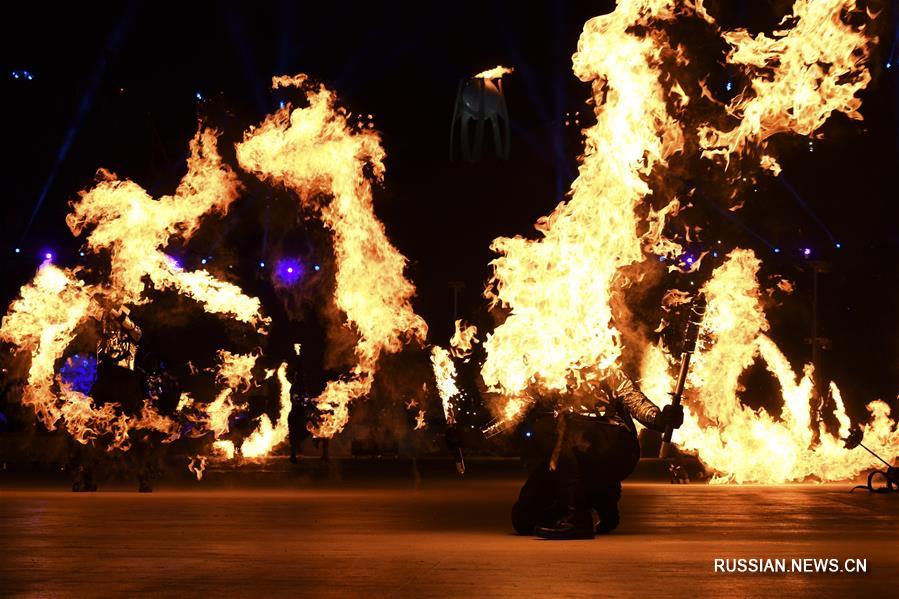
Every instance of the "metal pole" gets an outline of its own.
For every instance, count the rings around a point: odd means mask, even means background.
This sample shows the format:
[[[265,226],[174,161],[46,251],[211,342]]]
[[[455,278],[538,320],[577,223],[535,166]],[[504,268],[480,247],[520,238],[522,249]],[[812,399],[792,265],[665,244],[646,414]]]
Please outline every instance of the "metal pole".
[[[459,317],[459,304],[458,300],[459,296],[459,291],[465,287],[464,282],[460,281],[450,281],[449,284],[453,291],[453,322],[454,324]]]

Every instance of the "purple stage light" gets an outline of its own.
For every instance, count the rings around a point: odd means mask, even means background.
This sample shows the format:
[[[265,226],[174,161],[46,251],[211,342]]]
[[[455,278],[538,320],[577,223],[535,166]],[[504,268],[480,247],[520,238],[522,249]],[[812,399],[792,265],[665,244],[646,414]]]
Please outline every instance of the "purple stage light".
[[[304,267],[298,260],[291,258],[283,258],[276,263],[274,275],[277,281],[283,285],[291,286],[297,283],[302,277],[304,273]]]
[[[803,250],[803,254],[806,258],[807,257],[811,255],[811,249],[809,248],[804,248]]]
[[[45,260],[48,261],[52,261],[54,257],[52,252],[45,252],[44,257]]]

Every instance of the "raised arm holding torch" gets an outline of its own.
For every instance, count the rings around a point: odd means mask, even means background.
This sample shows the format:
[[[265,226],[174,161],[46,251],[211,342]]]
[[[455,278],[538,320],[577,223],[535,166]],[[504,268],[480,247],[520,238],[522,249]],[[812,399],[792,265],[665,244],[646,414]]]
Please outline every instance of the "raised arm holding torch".
[[[704,296],[700,295],[693,302],[685,329],[683,349],[681,355],[679,372],[675,388],[671,395],[672,401],[670,405],[680,407],[692,354],[695,350],[698,338],[699,326],[706,307]],[[660,458],[668,458],[674,428],[668,424],[663,433],[660,454]]]

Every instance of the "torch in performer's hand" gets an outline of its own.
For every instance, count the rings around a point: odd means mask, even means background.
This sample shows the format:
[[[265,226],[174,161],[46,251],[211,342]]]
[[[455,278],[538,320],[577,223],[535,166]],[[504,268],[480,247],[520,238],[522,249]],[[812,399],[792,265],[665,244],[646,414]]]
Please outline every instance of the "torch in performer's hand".
[[[456,426],[455,408],[454,400],[460,393],[455,381],[456,371],[450,352],[439,346],[432,347],[431,357],[432,365],[434,370],[437,389],[441,402],[446,423],[445,438],[447,448],[454,457],[456,468],[460,474],[464,474],[465,467],[461,449],[462,445],[460,432]]]
[[[692,354],[696,348],[700,323],[704,314],[706,305],[704,296],[700,294],[694,300],[690,309],[684,335],[683,350],[681,354],[679,372],[675,388],[671,393],[672,403],[664,407],[659,414],[659,428],[664,430],[660,452],[660,458],[668,457],[674,429],[680,427],[683,422],[683,408],[681,403]]]
[[[465,474],[465,465],[462,450],[463,445],[460,432],[456,425],[448,423],[444,435],[447,448],[453,456],[456,468],[459,474]]]

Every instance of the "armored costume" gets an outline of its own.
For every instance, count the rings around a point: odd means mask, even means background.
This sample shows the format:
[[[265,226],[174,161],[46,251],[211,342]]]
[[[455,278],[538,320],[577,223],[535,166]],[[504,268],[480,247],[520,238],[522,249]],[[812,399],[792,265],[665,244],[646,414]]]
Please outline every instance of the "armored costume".
[[[559,401],[555,411],[535,414],[532,435],[538,457],[536,466],[521,491],[512,513],[513,527],[521,534],[531,534],[554,539],[591,538],[597,533],[609,533],[619,524],[618,502],[621,496],[621,482],[630,475],[638,463],[640,452],[634,420],[650,429],[663,431],[667,425],[678,427],[682,423],[683,413],[681,407],[667,406],[662,410],[649,400],[629,378],[619,371],[609,371],[602,376],[597,384],[567,395]]]

